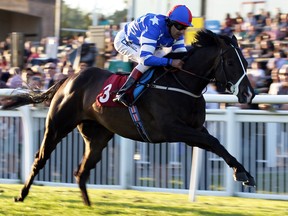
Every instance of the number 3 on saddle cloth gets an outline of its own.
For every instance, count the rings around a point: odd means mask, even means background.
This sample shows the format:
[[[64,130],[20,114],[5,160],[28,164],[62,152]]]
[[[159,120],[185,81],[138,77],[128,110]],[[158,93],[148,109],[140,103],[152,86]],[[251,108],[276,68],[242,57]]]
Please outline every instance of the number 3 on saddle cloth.
[[[96,107],[93,107],[97,109],[98,109],[102,107],[114,107],[125,106],[121,103],[115,102],[112,101],[115,97],[117,92],[122,86],[124,84],[128,77],[127,75],[119,74],[118,75],[117,73],[112,75],[105,81],[101,91],[97,96],[96,99]],[[138,82],[137,85],[131,88],[129,94],[134,98],[131,98],[131,102],[132,101],[136,100],[144,89],[146,84],[149,82],[154,72],[154,70],[153,69],[145,72]]]

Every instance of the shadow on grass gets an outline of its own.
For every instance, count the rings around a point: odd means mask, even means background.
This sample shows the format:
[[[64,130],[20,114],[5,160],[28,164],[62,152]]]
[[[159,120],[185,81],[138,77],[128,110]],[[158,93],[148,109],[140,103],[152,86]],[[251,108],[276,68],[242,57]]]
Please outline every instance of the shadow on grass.
[[[247,215],[243,213],[236,213],[214,212],[209,211],[209,206],[207,206],[207,210],[199,209],[199,207],[195,207],[195,209],[193,206],[189,207],[185,207],[163,206],[153,206],[152,204],[148,203],[142,204],[144,205],[134,203],[134,204],[114,202],[109,201],[105,202],[97,202],[92,203],[93,208],[97,208],[97,206],[107,206],[108,210],[110,206],[112,208],[117,208],[121,209],[126,208],[132,209],[145,210],[153,212],[155,212],[155,216],[158,212],[162,212],[160,213],[166,212],[168,216],[169,215],[174,213],[175,214],[192,214],[198,215],[213,216],[217,215],[221,216],[225,215],[226,216],[243,216]],[[118,212],[117,211],[117,210],[112,212],[114,213]],[[121,211],[120,211],[117,213],[121,213]]]

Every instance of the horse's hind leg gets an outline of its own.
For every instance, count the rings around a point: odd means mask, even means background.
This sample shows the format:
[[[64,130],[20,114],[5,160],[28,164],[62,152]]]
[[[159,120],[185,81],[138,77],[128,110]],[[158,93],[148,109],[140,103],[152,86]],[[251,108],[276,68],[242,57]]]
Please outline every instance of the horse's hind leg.
[[[46,162],[50,157],[51,154],[56,147],[57,143],[62,139],[62,136],[57,138],[57,139],[51,137],[53,137],[55,133],[52,129],[47,132],[47,130],[46,130],[41,146],[40,150],[36,153],[35,157],[30,174],[23,187],[20,193],[19,197],[18,197],[14,199],[17,203],[19,201],[24,201],[25,197],[29,194],[29,190],[35,178],[41,169],[45,166]],[[64,138],[64,133],[63,136]]]
[[[90,121],[86,121],[78,125],[78,129],[80,132],[85,142],[85,152],[82,159],[81,163],[79,165],[78,169],[75,173],[75,177],[81,191],[84,204],[90,206],[91,204],[88,195],[86,187],[86,183],[89,177],[91,169],[95,168],[97,162],[101,160],[102,150],[106,147],[109,140],[113,137],[113,133],[107,130],[107,129],[95,122]]]
[[[63,126],[63,118],[65,111],[67,114],[67,110],[64,109],[56,115],[51,114],[49,110],[50,115],[46,119],[46,126],[44,136],[41,145],[40,150],[36,154],[32,167],[30,174],[23,187],[20,193],[19,197],[15,198],[16,202],[20,201],[24,201],[25,198],[28,194],[31,186],[35,178],[41,169],[45,166],[46,162],[50,157],[51,154],[55,149],[57,145],[61,140],[64,137],[70,132],[77,126],[76,120],[73,118],[67,118],[65,123],[66,127]]]

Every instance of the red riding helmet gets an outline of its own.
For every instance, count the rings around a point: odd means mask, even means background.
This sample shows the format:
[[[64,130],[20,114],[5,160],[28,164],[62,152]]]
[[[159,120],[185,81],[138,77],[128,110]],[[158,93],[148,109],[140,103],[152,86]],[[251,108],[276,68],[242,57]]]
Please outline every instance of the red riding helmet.
[[[183,25],[188,27],[189,26],[193,26],[192,23],[192,14],[190,10],[184,5],[175,5],[168,13],[168,15],[167,15],[171,21],[177,22]]]

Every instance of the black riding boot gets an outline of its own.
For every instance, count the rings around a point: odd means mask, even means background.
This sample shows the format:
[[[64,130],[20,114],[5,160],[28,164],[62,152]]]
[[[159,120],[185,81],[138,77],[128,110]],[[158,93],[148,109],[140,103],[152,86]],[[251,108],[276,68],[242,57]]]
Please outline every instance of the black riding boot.
[[[130,103],[131,103],[130,95],[127,94],[127,92],[136,82],[142,75],[142,73],[138,70],[135,67],[129,76],[124,84],[117,93],[115,98],[112,100],[115,102],[120,102],[126,106],[127,107],[131,105]]]

